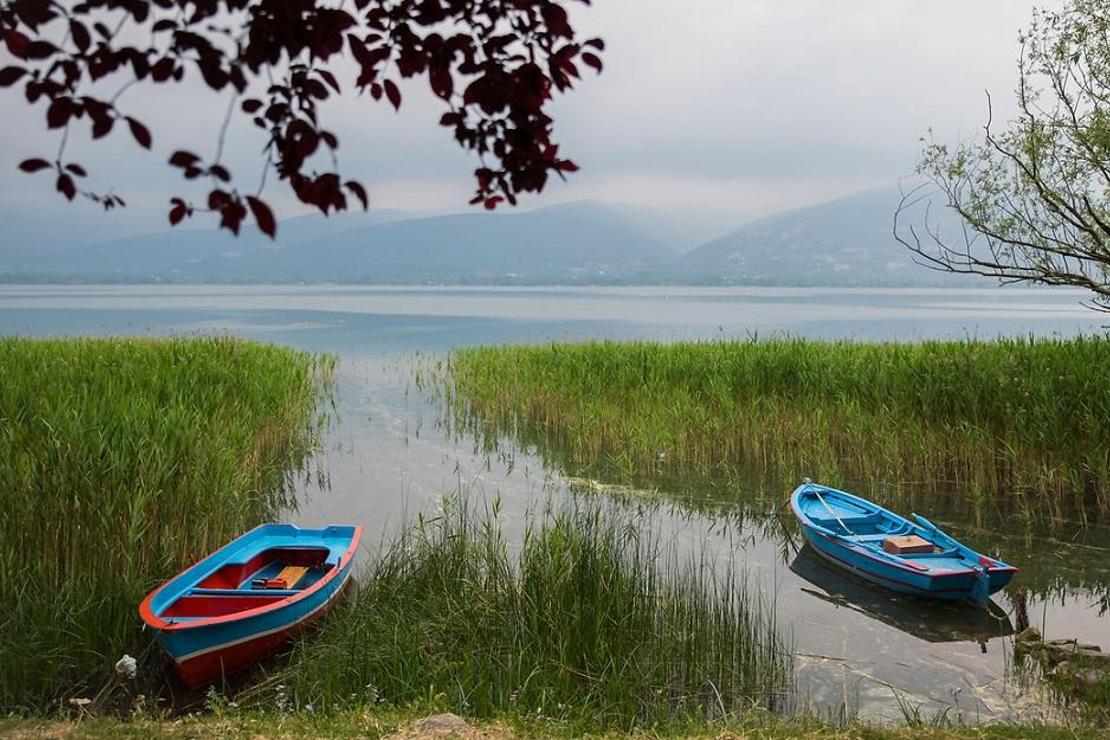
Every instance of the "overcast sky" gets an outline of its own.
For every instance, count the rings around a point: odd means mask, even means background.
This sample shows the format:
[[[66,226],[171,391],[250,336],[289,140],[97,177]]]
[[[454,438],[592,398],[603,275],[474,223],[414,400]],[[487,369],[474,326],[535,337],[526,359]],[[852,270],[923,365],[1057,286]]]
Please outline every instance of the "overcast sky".
[[[876,186],[890,185],[913,171],[922,136],[931,126],[942,139],[974,136],[985,119],[987,89],[1004,117],[1009,110],[1015,81],[1018,30],[1028,24],[1033,7],[1057,4],[1022,0],[595,0],[595,6],[574,11],[579,30],[607,40],[604,74],[592,74],[554,105],[558,141],[583,170],[522,203],[528,207],[569,200],[595,199],[716,211],[742,220]],[[464,210],[472,189],[473,160],[436,123],[440,110],[422,82],[407,86],[402,112],[351,93],[327,108],[325,122],[340,135],[342,171],[368,184],[373,206],[421,210]],[[114,184],[131,205],[121,223],[164,222],[168,195],[188,191],[164,164],[169,152],[182,147],[210,155],[227,101],[195,88],[129,92],[120,102],[150,124],[155,136],[154,152],[141,151],[122,130],[113,133],[107,145],[89,146],[84,135],[74,136],[69,152],[91,170],[91,182],[100,187]],[[50,178],[18,174],[14,165],[25,156],[53,153],[58,134],[40,132],[44,108],[29,108],[16,90],[2,92],[4,130],[0,143],[0,197],[5,205],[34,208],[57,201]],[[227,161],[245,182],[255,182],[261,170],[261,140],[245,118],[236,118],[229,139]],[[299,210],[278,184],[266,192],[284,218]]]

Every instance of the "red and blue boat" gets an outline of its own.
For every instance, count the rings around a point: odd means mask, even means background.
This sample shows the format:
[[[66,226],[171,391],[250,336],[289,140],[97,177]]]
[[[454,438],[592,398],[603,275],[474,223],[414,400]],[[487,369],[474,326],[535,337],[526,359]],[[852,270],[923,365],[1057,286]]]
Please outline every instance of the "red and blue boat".
[[[334,525],[319,529],[307,529],[288,524],[266,524],[253,529],[171,579],[148,595],[139,607],[141,617],[173,661],[185,685],[195,689],[256,663],[284,643],[291,635],[324,613],[349,581],[362,526]]]
[[[1012,580],[1017,569],[1000,560],[978,553],[953,538],[923,517],[915,514],[913,522],[876,504],[846,492],[813,483],[807,480],[792,493],[791,506],[806,539],[816,553],[828,561],[869,581],[895,591],[930,598],[986,604],[990,595],[1003,588]]]

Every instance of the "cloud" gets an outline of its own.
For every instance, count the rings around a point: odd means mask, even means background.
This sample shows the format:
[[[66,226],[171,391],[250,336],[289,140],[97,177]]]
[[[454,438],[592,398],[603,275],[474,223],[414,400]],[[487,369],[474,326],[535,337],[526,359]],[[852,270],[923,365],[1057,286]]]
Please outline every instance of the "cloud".
[[[1004,117],[1015,79],[1018,30],[1028,24],[1034,3],[1026,0],[599,0],[590,7],[575,7],[574,17],[581,30],[606,38],[605,71],[599,78],[590,71],[575,90],[554,105],[559,140],[583,170],[565,185],[556,180],[545,195],[526,201],[527,206],[586,198],[733,211],[747,218],[899,179],[913,170],[921,135],[931,126],[945,139],[974,135],[986,116],[985,89],[992,91]],[[324,120],[340,135],[343,172],[364,178],[376,204],[389,207],[460,210],[471,195],[474,159],[456,147],[448,131],[436,125],[440,107],[421,81],[404,85],[406,103],[401,112],[350,93],[327,107]],[[114,132],[107,145],[92,146],[78,133],[70,148],[105,183],[119,182],[119,192],[135,206],[155,208],[160,219],[168,196],[183,189],[176,173],[163,165],[170,150],[184,147],[211,155],[227,101],[194,87],[131,91],[122,100],[149,121],[157,139],[154,153],[142,151],[122,132]],[[40,131],[42,108],[30,110],[12,89],[3,93],[5,132],[0,145],[0,198],[7,202],[47,202],[57,198],[48,179],[23,176],[13,167],[21,158],[56,149],[57,134]],[[262,139],[241,116],[231,128],[225,148],[227,160],[247,183],[260,176]],[[268,193],[287,215],[298,208],[272,181]]]

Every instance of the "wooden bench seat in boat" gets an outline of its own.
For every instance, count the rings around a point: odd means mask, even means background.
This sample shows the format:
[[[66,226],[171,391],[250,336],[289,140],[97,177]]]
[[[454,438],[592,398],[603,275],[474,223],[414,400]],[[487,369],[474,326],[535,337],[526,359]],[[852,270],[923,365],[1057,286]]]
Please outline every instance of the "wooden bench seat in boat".
[[[309,570],[308,566],[285,566],[278,574],[275,578],[269,580],[275,584],[274,588],[289,589],[294,589],[299,581],[302,580]]]

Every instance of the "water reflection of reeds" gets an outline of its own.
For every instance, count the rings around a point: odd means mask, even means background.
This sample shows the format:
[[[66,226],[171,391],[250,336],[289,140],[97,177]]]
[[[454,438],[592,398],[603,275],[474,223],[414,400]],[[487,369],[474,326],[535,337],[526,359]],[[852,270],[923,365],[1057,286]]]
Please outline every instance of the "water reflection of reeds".
[[[279,683],[293,706],[362,706],[368,698],[401,707],[433,697],[438,704],[473,717],[545,715],[578,727],[646,727],[689,720],[716,721],[742,714],[756,706],[773,707],[789,682],[791,661],[788,647],[776,632],[773,608],[747,587],[743,571],[730,562],[721,568],[713,554],[682,551],[661,535],[649,511],[590,497],[571,497],[527,514],[520,543],[505,536],[498,501],[473,505],[465,493],[446,499],[438,513],[402,530],[361,575],[357,602],[334,617],[323,634],[301,643],[289,668],[251,691],[262,698]]]
[[[922,512],[985,552],[1003,555],[1022,569],[1021,586],[1037,597],[1066,597],[1079,591],[1106,611],[1110,601],[1110,495],[1110,436],[1101,431],[1110,414],[1110,378],[1097,369],[1110,355],[1110,339],[1073,339],[922,342],[903,344],[787,340],[664,344],[644,342],[492,347],[456,350],[445,363],[418,363],[419,386],[439,398],[445,432],[472,441],[477,451],[510,459],[517,449],[538,453],[549,467],[589,486],[647,491],[692,509],[757,527],[767,537],[784,543],[794,524],[781,514],[784,499],[802,474],[847,487],[902,513]]]

